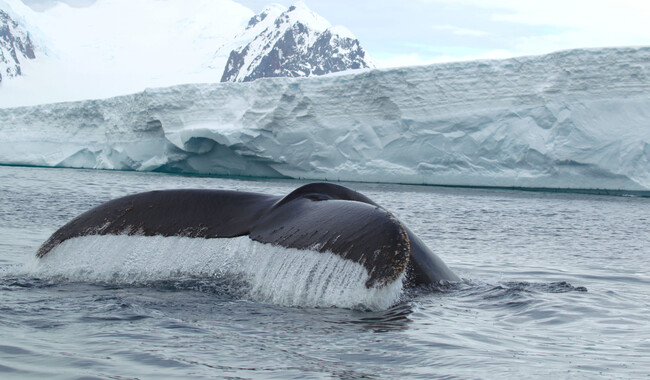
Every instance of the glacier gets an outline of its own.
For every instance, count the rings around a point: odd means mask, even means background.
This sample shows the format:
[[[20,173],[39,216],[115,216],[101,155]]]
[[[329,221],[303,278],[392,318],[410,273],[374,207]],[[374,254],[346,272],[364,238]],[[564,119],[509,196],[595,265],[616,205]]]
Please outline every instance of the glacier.
[[[650,47],[568,50],[542,56],[348,72],[308,78],[270,78],[244,83],[190,84],[148,89],[135,94],[104,99],[0,109],[0,164],[166,172],[212,175],[466,186],[565,189],[596,189],[650,193]]]
[[[0,95],[0,107],[13,107],[126,95],[141,91],[148,87],[161,87],[189,83],[215,83],[224,80],[251,80],[264,76],[310,76],[356,68],[369,68],[375,65],[357,40],[345,27],[334,26],[311,10],[301,0],[289,8],[275,3],[256,16],[250,8],[231,0],[120,0],[98,1],[89,6],[75,7],[63,2],[53,2],[47,10],[38,12],[25,5],[21,0],[0,0]]]
[[[63,2],[52,2],[52,7],[42,12],[35,11],[19,0],[0,0],[0,10],[7,12],[31,37],[37,58],[21,62],[22,75],[0,83],[0,106],[18,106],[65,101],[72,101],[123,95],[141,91],[149,86],[157,87],[196,82],[219,82],[230,51],[215,52],[221,45],[229,43],[254,14],[252,10],[231,0],[121,0],[97,1],[92,6],[76,7]]]

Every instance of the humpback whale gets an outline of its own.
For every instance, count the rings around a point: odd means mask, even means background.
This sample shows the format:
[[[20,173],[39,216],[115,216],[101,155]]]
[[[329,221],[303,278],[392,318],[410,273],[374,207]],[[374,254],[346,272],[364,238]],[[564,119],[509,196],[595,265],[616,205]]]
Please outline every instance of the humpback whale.
[[[164,190],[139,193],[112,200],[95,207],[73,219],[55,232],[38,250],[37,257],[42,258],[66,240],[92,235],[112,235],[175,236],[206,239],[219,239],[246,236],[257,242],[302,250],[329,252],[362,265],[368,272],[366,287],[381,287],[406,276],[406,285],[434,284],[443,281],[459,281],[458,277],[412,232],[391,213],[360,193],[340,185],[328,183],[312,183],[300,187],[283,197],[256,193],[224,190],[192,189]]]

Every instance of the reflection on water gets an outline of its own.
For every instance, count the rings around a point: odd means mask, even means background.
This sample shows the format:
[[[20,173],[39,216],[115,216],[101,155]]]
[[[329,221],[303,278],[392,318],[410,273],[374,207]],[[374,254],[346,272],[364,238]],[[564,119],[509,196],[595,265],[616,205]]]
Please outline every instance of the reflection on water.
[[[412,305],[408,301],[394,306],[386,310],[375,312],[358,313],[358,317],[344,322],[358,325],[364,329],[377,333],[392,331],[399,331],[407,329],[410,322],[409,316],[412,312]]]

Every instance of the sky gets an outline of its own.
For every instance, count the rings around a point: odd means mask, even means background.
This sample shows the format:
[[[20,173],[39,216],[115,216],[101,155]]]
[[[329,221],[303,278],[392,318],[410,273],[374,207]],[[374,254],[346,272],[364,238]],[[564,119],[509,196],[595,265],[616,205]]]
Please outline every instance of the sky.
[[[398,0],[304,0],[308,7],[335,25],[343,25],[353,32],[367,52],[373,57],[379,67],[392,67],[474,59],[495,58],[540,54],[575,48],[650,45],[650,1],[642,0]],[[273,1],[289,7],[295,0],[237,0],[257,13]],[[36,9],[58,0],[22,0]],[[97,0],[64,0],[74,6],[83,6]]]

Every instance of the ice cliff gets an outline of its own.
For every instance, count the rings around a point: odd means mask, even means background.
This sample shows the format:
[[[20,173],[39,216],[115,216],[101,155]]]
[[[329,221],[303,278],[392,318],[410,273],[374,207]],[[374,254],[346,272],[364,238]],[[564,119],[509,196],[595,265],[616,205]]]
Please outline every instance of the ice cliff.
[[[230,175],[454,185],[594,189],[650,191],[650,47],[563,51],[549,55],[500,60],[453,63],[306,78],[271,78],[245,83],[197,84],[147,90],[137,94],[106,99],[6,109],[0,109],[0,163],[9,164]]]

